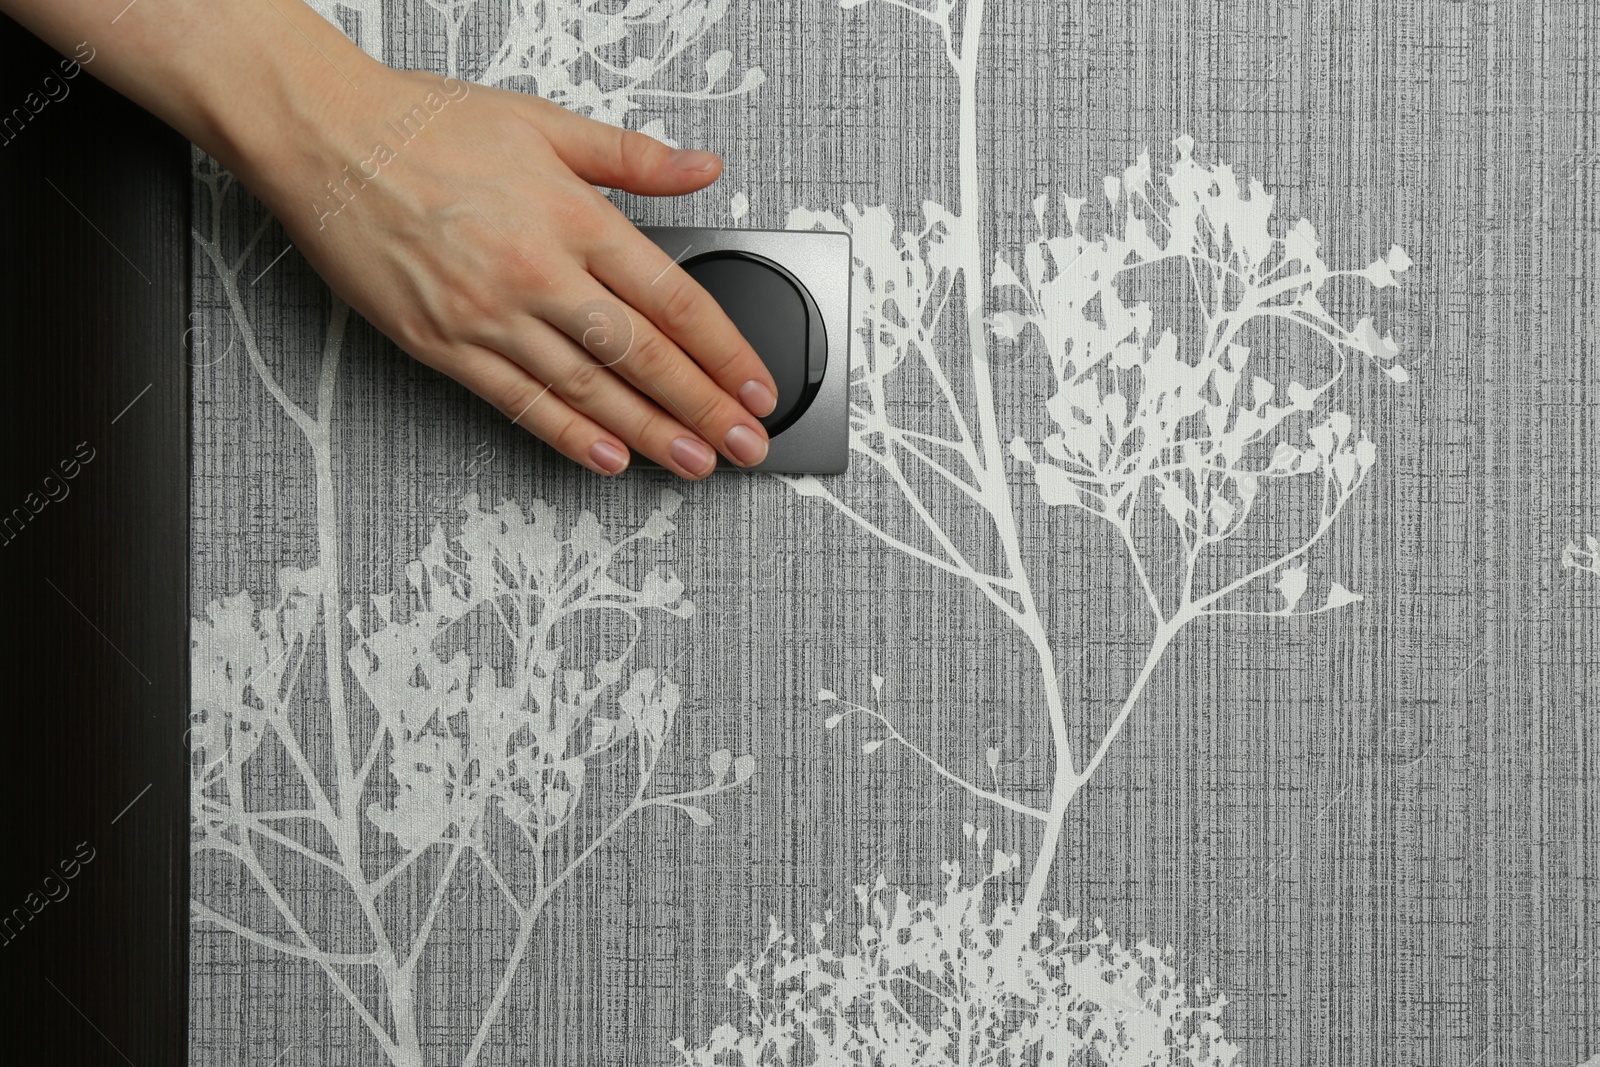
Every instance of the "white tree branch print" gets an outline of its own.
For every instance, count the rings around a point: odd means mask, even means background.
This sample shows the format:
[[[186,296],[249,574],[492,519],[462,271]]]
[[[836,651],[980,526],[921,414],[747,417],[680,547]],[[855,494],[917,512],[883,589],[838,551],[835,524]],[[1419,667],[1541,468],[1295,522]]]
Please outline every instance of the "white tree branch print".
[[[746,70],[736,83],[731,80],[732,53],[719,49],[705,58],[694,87],[685,89],[680,70],[698,42],[726,16],[731,0],[633,0],[621,5],[605,0],[519,0],[511,4],[503,25],[496,21],[494,43],[489,44],[467,32],[467,27],[484,22],[488,6],[480,0],[422,0],[444,34],[442,73],[448,77],[466,77],[478,83],[532,93],[608,123],[619,124],[648,103],[715,99],[753,91],[765,81],[760,68]],[[331,22],[339,24],[341,10],[354,14],[357,26],[354,39],[368,53],[383,59],[384,0],[312,0],[312,6]],[[660,121],[644,128],[657,137],[665,136]]]
[[[1600,576],[1600,540],[1591,534],[1585,534],[1581,545],[1576,541],[1569,543],[1564,549],[1562,555],[1562,564],[1564,568],[1579,573],[1587,573]]]
[[[960,210],[929,202],[912,224],[880,206],[792,212],[790,227],[848,229],[854,236],[859,347],[851,397],[855,480],[785,479],[798,495],[822,500],[879,543],[974,588],[1030,649],[1049,749],[1028,757],[990,749],[987,779],[968,774],[881,701],[820,692],[827,728],[858,727],[866,751],[899,751],[954,787],[1037,828],[1036,846],[990,850],[987,830],[963,827],[977,861],[947,863],[931,900],[878,879],[857,887],[850,920],[829,911],[802,937],[772,925],[764,947],[727,975],[738,1017],[675,1051],[685,1066],[1096,1064],[1226,1067],[1239,1053],[1220,1028],[1221,996],[1181,978],[1170,951],[1120,944],[1049,905],[1059,841],[1076,797],[1098,774],[1172,642],[1196,620],[1331,613],[1361,599],[1336,582],[1312,579],[1313,555],[1377,462],[1377,449],[1343,386],[1362,365],[1405,382],[1396,344],[1366,317],[1348,324],[1321,301],[1336,278],[1386,289],[1411,264],[1399,247],[1359,270],[1329,268],[1310,222],[1276,223],[1273,196],[1224,165],[1199,164],[1186,137],[1163,172],[1145,155],[1103,184],[1104,205],[1062,196],[1033,203],[1037,234],[1011,255],[982,253],[977,90],[985,7],[982,0],[881,0],[932,27],[955,76]],[[541,503],[486,505],[472,494],[405,567],[401,588],[351,599],[340,554],[332,411],[349,308],[333,302],[311,403],[297,403],[253,329],[241,282],[271,219],[237,242],[227,226],[241,197],[231,178],[202,158],[195,171],[212,209],[195,236],[214,272],[253,374],[306,441],[313,472],[318,549],[312,566],[282,568],[272,597],[222,596],[194,620],[193,819],[196,853],[234,865],[250,901],[195,900],[195,922],[315,967],[391,1064],[478,1063],[505,1011],[540,921],[560,891],[630,820],[655,807],[706,824],[706,801],[749,780],[751,757],[709,752],[693,788],[660,791],[655,784],[683,698],[670,676],[634,658],[640,634],[692,611],[676,578],[657,568],[629,577],[640,547],[671,535],[674,494],[634,529],[607,531],[589,514],[567,520]],[[483,46],[479,3],[426,0],[421,10],[443,27],[442,73],[535,93],[618,125],[647,105],[718,98],[756,88],[760,70],[733,79],[727,51],[684,77],[697,40],[728,11],[728,0],[575,0],[511,4]],[[1073,510],[1114,530],[1151,626],[1150,644],[1102,734],[1075,748],[1080,724],[1020,533],[1033,508]],[[447,901],[467,876],[488,880],[514,931],[468,1038],[455,1047],[428,1031],[418,974],[449,947]],[[1157,271],[1180,271],[1201,311],[1198,328],[1173,330],[1139,294]],[[1051,386],[1038,423],[1004,426],[1007,370],[1046,367]],[[381,0],[324,0],[325,15],[353,14],[361,46],[381,55],[386,11]],[[1051,782],[1044,803],[1010,793],[1001,764],[1040,759]],[[1256,339],[1272,323],[1291,329],[1317,352],[1291,371]],[[1280,499],[1309,500],[1306,528],[1263,531],[1262,514]],[[573,635],[603,616],[624,633],[601,651]],[[306,871],[339,903],[306,906]],[[919,384],[935,400],[908,418],[903,401]],[[1593,539],[1567,565],[1594,570]]]
[[[243,899],[192,901],[194,922],[316,966],[388,1061],[401,1067],[478,1063],[520,975],[537,924],[560,890],[628,821],[653,808],[681,815],[699,827],[712,822],[704,802],[749,780],[754,759],[722,749],[709,753],[693,788],[663,791],[655,784],[682,702],[678,686],[663,670],[634,661],[638,640],[651,620],[683,619],[694,611],[677,579],[659,567],[627,580],[640,546],[668,538],[680,498],[669,491],[639,527],[615,536],[587,512],[569,521],[541,502],[484,506],[473,493],[459,501],[460,522],[435,524],[429,544],[405,566],[404,588],[348,600],[335,489],[334,397],[350,308],[333,299],[311,403],[298,403],[259,339],[240,282],[272,220],[214,161],[198,155],[194,172],[207,208],[194,234],[227,304],[231,343],[241,345],[255,379],[305,440],[312,465],[317,544],[312,566],[279,568],[276,594],[258,605],[247,591],[213,600],[192,624],[191,786],[193,849],[231,865],[247,888]],[[621,123],[648,98],[707,99],[759,85],[759,70],[723,90],[730,56],[715,52],[699,89],[670,93],[650,86],[727,10],[727,0],[631,3],[620,10],[588,0],[516,6],[503,43],[483,80],[537,91],[607,121]],[[426,1029],[417,976],[452,944],[440,935],[446,905],[470,869],[493,886],[515,929],[488,1003],[480,1004],[469,1043],[454,1049]],[[358,15],[362,47],[381,52],[383,5],[338,4]],[[473,3],[428,5],[451,22],[448,74],[457,73],[457,35]],[[643,32],[658,46],[619,65],[614,58]],[[624,634],[615,648],[594,649],[601,618]],[[325,887],[325,899],[302,900],[308,877]],[[601,770],[628,790],[589,788]],[[234,238],[236,216],[257,221],[248,238]]]
[[[671,494],[642,527],[613,544],[587,512],[567,527],[542,503],[526,515],[514,503],[483,511],[474,494],[462,502],[466,520],[455,537],[437,527],[427,549],[407,567],[409,591],[370,597],[339,625],[327,570],[283,568],[277,602],[256,606],[246,592],[212,603],[192,631],[195,675],[192,801],[196,851],[216,851],[234,859],[288,927],[288,934],[255,929],[206,901],[194,903],[196,920],[233,931],[254,944],[318,963],[395,1063],[422,1063],[423,1036],[415,1027],[414,981],[459,864],[471,859],[501,891],[516,920],[516,939],[464,1063],[476,1062],[549,900],[628,819],[654,806],[677,810],[703,826],[711,817],[698,803],[749,779],[753,759],[716,750],[700,787],[670,794],[650,789],[681,703],[677,684],[656,669],[632,666],[633,640],[615,655],[573,665],[562,636],[598,613],[618,613],[638,627],[651,612],[684,618],[693,610],[676,579],[653,569],[635,589],[615,579],[612,570],[632,543],[666,536],[678,499]],[[331,951],[326,943],[340,931],[311,929],[278,887],[287,871],[279,849],[323,868],[350,894],[371,946],[359,952]],[[250,801],[263,746],[277,746],[294,768],[306,799],[301,807],[265,809]],[[353,677],[378,716],[375,731],[327,738],[322,695]],[[605,759],[626,761],[635,768],[629,802],[580,820],[589,770]],[[432,868],[431,904],[419,915],[387,919],[386,895],[416,888],[412,868]],[[347,968],[376,967],[386,998],[390,1028],[355,994]],[[346,653],[316,686],[303,672],[331,625]],[[307,753],[331,739],[332,768]],[[392,840],[392,848],[372,842],[362,819]],[[500,631],[490,641],[472,631],[483,621]]]
[[[810,952],[776,929],[756,967],[735,967],[728,982],[752,1006],[741,1022],[718,1028],[701,1048],[679,1045],[684,1064],[837,1064],[1230,1063],[1235,1050],[1214,1034],[1203,1046],[1116,978],[1117,945],[1069,945],[1069,925],[1045,904],[1063,827],[1073,800],[1098,772],[1172,640],[1195,620],[1229,616],[1302,616],[1334,611],[1361,598],[1334,581],[1311,602],[1308,559],[1376,463],[1377,449],[1351,412],[1334,407],[1354,361],[1367,361],[1398,383],[1408,380],[1395,341],[1365,318],[1346,326],[1318,298],[1328,282],[1341,278],[1389,288],[1411,262],[1399,246],[1357,271],[1329,268],[1309,221],[1273,230],[1273,198],[1257,181],[1245,186],[1227,165],[1200,165],[1184,136],[1166,173],[1154,173],[1147,155],[1103,184],[1108,222],[1097,232],[1083,222],[1084,199],[1041,197],[1033,206],[1039,236],[1021,249],[1020,266],[1001,254],[987,270],[981,250],[976,88],[984,12],[983,0],[884,0],[935,26],[956,78],[961,210],[924,203],[921,225],[901,230],[885,207],[791,212],[790,228],[846,229],[854,236],[859,359],[852,385],[852,451],[873,479],[858,499],[811,476],[786,478],[799,495],[822,499],[882,544],[973,586],[1029,644],[1044,693],[1052,779],[1047,806],[1031,806],[1004,792],[998,749],[988,751],[989,782],[968,779],[883,710],[821,690],[829,728],[861,719],[868,753],[893,745],[971,795],[1039,824],[1038,850],[1022,864],[1025,892],[1015,905],[990,893],[983,912],[950,882],[941,901],[887,903],[883,884],[859,901],[864,927],[851,947],[816,932]],[[1020,468],[1045,507],[1075,509],[1109,524],[1125,548],[1153,629],[1143,660],[1103,734],[1085,751],[1075,751],[1061,667],[1022,551],[1020,504],[1009,481]],[[1043,407],[1052,427],[1038,442],[1001,430],[994,348],[1047,359],[1055,390]],[[1186,274],[1203,321],[1195,331],[1156,330],[1154,310],[1128,294],[1163,263]],[[1289,324],[1324,352],[1279,382],[1240,338],[1267,323]],[[1249,517],[1262,499],[1311,489],[1311,528],[1247,537]],[[913,380],[927,385],[942,431],[924,430],[928,409],[903,419],[897,399]],[[983,981],[904,996],[940,967],[976,968]],[[1084,1034],[1134,1029],[1156,1036],[1140,1048],[1092,1048]],[[885,906],[908,933],[894,952],[881,945]],[[969,351],[952,360],[942,339],[963,326]],[[1175,549],[1177,575],[1164,584],[1153,562]],[[960,918],[919,924],[909,916],[953,910]],[[904,511],[883,515],[884,481]],[[989,289],[1021,310],[989,310]],[[981,965],[970,956],[974,945],[997,945]],[[1236,570],[1217,578],[1223,545]]]

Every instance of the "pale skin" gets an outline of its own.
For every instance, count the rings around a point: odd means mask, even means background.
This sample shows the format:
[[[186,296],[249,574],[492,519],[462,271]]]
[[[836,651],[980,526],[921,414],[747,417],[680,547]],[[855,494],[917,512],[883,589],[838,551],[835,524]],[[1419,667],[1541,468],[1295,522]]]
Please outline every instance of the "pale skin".
[[[24,0],[0,0],[0,8],[85,69],[162,119],[223,164],[280,218],[294,247],[344,300],[411,356],[457,380],[562,454],[598,474],[620,474],[635,451],[685,478],[705,478],[721,455],[740,467],[761,462],[768,437],[757,420],[776,405],[775,383],[760,359],[709,295],[627,220],[595,185],[660,197],[691,193],[717,180],[722,161],[712,153],[671,148],[649,137],[593,121],[537,97],[386,67],[298,0]],[[617,313],[597,318],[584,309],[596,300]]]

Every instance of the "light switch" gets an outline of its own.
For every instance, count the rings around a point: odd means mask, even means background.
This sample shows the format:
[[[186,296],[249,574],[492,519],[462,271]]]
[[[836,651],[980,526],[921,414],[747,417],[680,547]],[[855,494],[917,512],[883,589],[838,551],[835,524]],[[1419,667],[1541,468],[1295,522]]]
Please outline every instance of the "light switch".
[[[849,451],[849,379],[851,250],[849,234],[831,232],[644,227],[640,231],[660,246],[711,294],[770,369],[778,389],[778,407],[762,421],[772,439],[767,459],[751,470],[803,473],[841,473],[846,469]],[[724,460],[718,470],[741,470]]]

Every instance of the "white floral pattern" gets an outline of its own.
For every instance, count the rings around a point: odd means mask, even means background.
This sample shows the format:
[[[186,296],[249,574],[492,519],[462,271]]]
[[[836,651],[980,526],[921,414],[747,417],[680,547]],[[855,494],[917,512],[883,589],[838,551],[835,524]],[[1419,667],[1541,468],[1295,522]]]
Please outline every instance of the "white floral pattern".
[[[1235,1065],[1255,1036],[1204,973],[1204,945],[1150,946],[1151,925],[1066,915],[1065,833],[1134,722],[1151,711],[1152,681],[1196,623],[1250,630],[1268,653],[1308,616],[1369,613],[1334,547],[1405,439],[1385,420],[1412,373],[1386,323],[1412,261],[1375,220],[1376,243],[1355,261],[1324,246],[1318,229],[1336,221],[1315,198],[1286,215],[1273,191],[1188,136],[1116,155],[1086,188],[1055,179],[1038,199],[991,203],[978,122],[997,71],[983,68],[1016,11],[978,0],[842,0],[839,20],[885,17],[920,35],[882,48],[924,50],[941,68],[924,103],[948,122],[949,170],[891,208],[888,190],[774,203],[765,190],[727,191],[733,223],[760,218],[851,233],[856,257],[850,475],[756,484],[750,493],[791,493],[805,517],[859,534],[858,549],[922,566],[990,612],[972,625],[1023,650],[993,671],[1020,670],[1039,702],[1001,709],[1021,727],[997,742],[931,730],[879,673],[841,678],[797,661],[817,730],[797,747],[841,738],[874,761],[936,775],[939,787],[994,810],[1001,847],[970,823],[937,874],[883,865],[844,902],[806,895],[788,917],[725,932],[708,986],[669,1005],[594,1005],[589,989],[561,990],[610,1027],[610,1011],[649,1011],[652,1047],[628,1054],[685,1067],[932,1064]],[[218,345],[246,356],[245,385],[289,427],[315,493],[315,543],[263,590],[226,583],[193,618],[193,827],[196,864],[224,864],[243,893],[216,893],[227,878],[198,880],[193,918],[212,945],[233,938],[247,967],[302,967],[327,1003],[359,1024],[358,1060],[405,1065],[551,1061],[556,1045],[516,1048],[551,1020],[517,1016],[537,978],[539,934],[570,920],[561,891],[643,818],[669,820],[696,842],[767,784],[746,746],[691,743],[696,715],[735,714],[714,670],[690,687],[643,634],[684,634],[710,590],[684,588],[662,557],[689,552],[673,535],[694,509],[669,491],[610,522],[521,493],[451,493],[388,584],[353,593],[335,419],[349,309],[336,301],[320,329],[311,387],[287,381],[301,357],[269,329],[250,289],[271,223],[210,160],[197,159],[196,257],[229,321]],[[318,1],[374,55],[414,23],[438,72],[535,94],[671,141],[677,113],[762,90],[764,74],[705,41],[733,8],[726,0]],[[1124,556],[1095,563],[1122,574],[1141,641],[1102,718],[1067,683],[1073,650],[1052,621],[1054,565],[1034,531],[1062,517],[1105,531]],[[1584,535],[1560,555],[1576,581],[1600,574],[1600,542]],[[498,917],[453,908],[467,880],[488,884]],[[1025,231],[995,247],[993,219],[1018,215]],[[470,990],[439,1007],[437,974]],[[855,648],[861,635],[837,631],[826,640]]]
[[[860,356],[852,396],[852,453],[875,479],[867,492],[854,481],[837,490],[813,476],[786,476],[797,494],[821,499],[887,546],[972,585],[1030,644],[1045,693],[1054,781],[1047,807],[1031,806],[1005,792],[997,747],[988,751],[989,782],[970,781],[876,707],[846,700],[825,726],[865,719],[866,753],[895,744],[974,797],[1033,820],[1042,828],[1020,902],[999,904],[1007,919],[998,925],[978,925],[976,910],[920,933],[919,950],[964,959],[971,944],[994,944],[996,960],[1028,969],[1071,925],[1046,903],[1066,813],[1109,753],[1167,648],[1184,628],[1200,618],[1235,615],[1303,616],[1335,610],[1361,599],[1334,581],[1315,607],[1301,606],[1309,581],[1305,556],[1324,537],[1377,460],[1378,448],[1350,412],[1332,407],[1352,360],[1368,361],[1396,383],[1408,381],[1394,341],[1365,317],[1347,327],[1317,299],[1327,282],[1344,277],[1387,289],[1412,262],[1399,246],[1360,270],[1332,270],[1321,259],[1315,229],[1303,219],[1275,235],[1271,195],[1222,164],[1201,166],[1187,137],[1175,140],[1176,160],[1161,175],[1146,155],[1102,186],[1112,223],[1097,235],[1082,223],[1084,199],[1042,197],[1032,205],[1040,235],[1020,250],[1021,270],[1000,255],[989,272],[980,258],[975,95],[985,16],[982,2],[923,6],[888,0],[935,25],[956,75],[961,210],[926,201],[920,226],[901,230],[885,207],[793,211],[790,228],[848,230],[854,239]],[[1055,1052],[1064,1063],[1226,1063],[1233,1053],[1219,1038],[1197,1053],[1185,1035],[1158,1027],[1150,1048],[1075,1048],[1057,1023],[997,1028],[990,990],[963,983],[948,1008],[978,1030],[956,1029],[942,1011],[901,1012],[894,1047],[874,1048],[864,1031],[880,1032],[882,1004],[843,997],[794,1000],[788,981],[828,988],[842,965],[829,953],[770,956],[761,965],[778,968],[786,981],[753,983],[744,967],[729,976],[758,1005],[741,1024],[723,1026],[698,1050],[682,1046],[686,1063],[785,1064],[1035,1063]],[[1020,543],[1023,508],[1010,486],[1017,466],[1029,473],[1044,506],[1075,508],[1114,526],[1129,556],[1154,628],[1146,656],[1108,729],[1087,752],[1074,752],[1060,665]],[[1057,390],[1043,405],[1053,428],[1037,445],[1001,430],[994,345],[1048,360]],[[1314,363],[1278,382],[1261,375],[1241,335],[1264,319],[1291,323],[1331,349],[1331,370]],[[1058,971],[1047,995],[1118,1031],[1145,1032],[1144,1009],[1082,966]],[[1156,327],[1155,309],[1126,296],[1137,275],[1166,261],[1185,267],[1204,321],[1186,335]],[[1298,538],[1246,536],[1259,497],[1313,484],[1317,521]],[[938,430],[926,430],[928,407],[903,420],[897,396],[916,376],[934,385]],[[1219,548],[1233,540],[1253,555],[1242,574],[1201,585]],[[950,321],[965,322],[970,349],[958,361],[941,342]],[[1165,587],[1151,565],[1161,549],[1176,547],[1179,567]],[[990,311],[985,287],[1020,298],[1021,311]],[[899,495],[910,515],[880,519],[882,498]],[[1281,602],[1268,608],[1252,587],[1270,578]],[[1010,991],[1019,1003],[1037,1005],[1032,981]],[[908,905],[913,910],[951,907],[947,900]]]
[[[683,694],[666,669],[635,662],[636,643],[653,617],[688,619],[694,610],[679,581],[664,567],[646,568],[634,585],[623,576],[638,546],[668,538],[681,499],[670,490],[636,528],[614,537],[588,512],[569,519],[540,501],[484,506],[473,492],[446,509],[462,519],[435,526],[428,546],[404,567],[405,588],[349,598],[341,555],[335,479],[334,409],[350,308],[335,299],[323,337],[314,405],[299,404],[277,374],[248,306],[244,267],[272,220],[255,205],[258,223],[249,238],[235,238],[234,212],[248,208],[233,177],[198,155],[194,175],[204,194],[194,237],[227,304],[230,341],[241,341],[253,376],[305,441],[313,468],[317,554],[313,566],[279,568],[276,596],[261,604],[243,591],[213,601],[192,623],[191,790],[194,855],[231,861],[247,889],[244,900],[194,899],[193,918],[275,954],[314,963],[390,1064],[414,1067],[439,1060],[471,1067],[485,1052],[551,898],[630,820],[653,808],[676,812],[701,828],[713,822],[704,802],[749,781],[753,759],[721,748],[706,754],[700,784],[675,791],[655,788],[656,769],[672,745]],[[657,91],[650,84],[726,11],[727,1],[631,3],[619,11],[589,0],[519,6],[482,80],[532,90],[609,121],[621,122]],[[470,864],[493,885],[514,919],[512,941],[462,1048],[427,1030],[418,985],[420,971],[459,943],[440,937],[442,916]],[[706,61],[705,84],[673,98],[709,99],[759,86],[759,70],[724,88],[730,56],[718,51]],[[377,52],[384,6],[374,2],[325,6],[326,16],[356,15],[359,43]],[[605,55],[641,26],[665,30],[661,49],[616,68]],[[631,768],[631,797],[619,803],[586,788],[596,766]],[[601,617],[628,620],[629,633],[610,654],[586,652],[581,640]],[[345,906],[332,917],[295,897],[308,864]],[[474,6],[430,3],[449,23],[448,73],[456,74],[460,28]],[[598,66],[600,78],[573,73],[584,64]],[[421,894],[421,907],[406,908],[406,894]]]

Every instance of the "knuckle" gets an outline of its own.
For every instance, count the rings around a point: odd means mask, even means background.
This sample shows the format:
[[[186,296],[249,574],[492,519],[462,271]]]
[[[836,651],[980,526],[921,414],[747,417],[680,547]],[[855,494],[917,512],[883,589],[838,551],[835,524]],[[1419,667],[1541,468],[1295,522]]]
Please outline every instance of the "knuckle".
[[[562,389],[564,396],[575,406],[583,407],[595,401],[603,384],[603,377],[607,372],[600,365],[586,359],[574,367],[567,377]]]
[[[624,440],[641,449],[653,445],[664,451],[670,446],[670,442],[685,431],[672,417],[647,405],[640,405],[645,409],[629,419],[626,427],[613,427]]]
[[[495,302],[490,295],[490,287],[463,283],[454,283],[444,287],[438,298],[440,302],[439,315],[440,321],[453,327],[459,328],[480,322],[495,311]]]
[[[387,332],[401,350],[421,359],[423,353],[442,347],[443,338],[437,329],[424,318],[407,316],[396,321]]]
[[[704,428],[715,424],[723,412],[724,401],[716,393],[714,389],[702,395],[697,395],[691,402],[688,413],[694,426],[698,428]]]
[[[544,210],[551,220],[560,230],[578,242],[588,244],[597,241],[603,234],[608,220],[600,205],[594,197],[586,195],[563,194],[551,198],[546,204]]]
[[[646,381],[658,386],[665,385],[673,364],[673,353],[670,345],[659,333],[647,332],[635,339],[627,358],[629,375],[635,381]]]
[[[617,142],[615,148],[617,161],[625,174],[637,174],[647,167],[654,142],[645,135],[619,127],[616,132]]]
[[[748,379],[761,377],[766,371],[765,363],[749,342],[740,335],[736,346],[719,360],[708,360],[705,367],[708,373],[720,381],[732,377],[741,384]]]
[[[632,319],[625,308],[606,299],[594,299],[579,305],[569,317],[567,326],[569,335],[602,365],[613,367],[627,358],[633,345],[634,332]]]
[[[589,236],[594,224],[594,204],[573,195],[563,190],[556,192],[552,191],[552,195],[539,205],[539,209],[554,232],[564,235],[575,242]]]
[[[582,456],[586,450],[585,422],[574,414],[562,420],[559,426],[552,427],[545,439],[555,449],[568,456],[576,459]]]
[[[661,306],[662,326],[667,332],[675,335],[686,332],[699,322],[703,291],[688,275],[680,272]]]
[[[536,404],[545,392],[545,387],[531,379],[523,377],[503,387],[493,399],[499,409],[507,418],[519,423]]]

